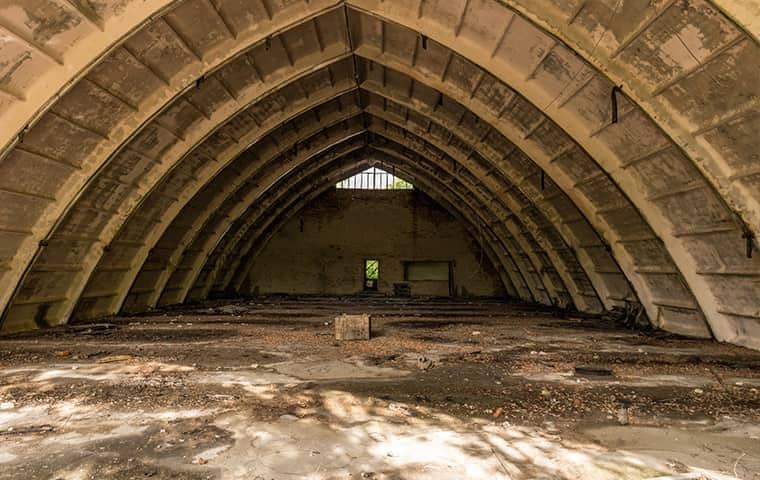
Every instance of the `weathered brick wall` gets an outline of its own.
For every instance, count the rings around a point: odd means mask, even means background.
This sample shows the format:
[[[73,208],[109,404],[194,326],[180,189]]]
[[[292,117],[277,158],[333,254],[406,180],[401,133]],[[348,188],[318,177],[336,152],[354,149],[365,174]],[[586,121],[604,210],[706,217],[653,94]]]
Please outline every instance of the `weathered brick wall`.
[[[289,221],[262,252],[251,271],[247,285],[251,292],[305,294],[351,294],[363,290],[363,259],[371,258],[380,260],[379,292],[393,294],[393,283],[404,281],[403,261],[453,261],[453,280],[459,295],[500,296],[504,293],[500,280],[485,254],[481,255],[479,246],[459,221],[419,191],[400,191],[332,190],[317,199]],[[410,283],[413,295],[445,295],[449,292],[446,282],[418,281]]]

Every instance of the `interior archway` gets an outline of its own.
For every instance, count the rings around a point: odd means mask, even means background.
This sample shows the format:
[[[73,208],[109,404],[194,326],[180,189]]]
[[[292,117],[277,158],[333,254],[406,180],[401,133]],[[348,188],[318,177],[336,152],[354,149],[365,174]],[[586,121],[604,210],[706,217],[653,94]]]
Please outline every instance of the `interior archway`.
[[[748,478],[760,470],[760,136],[760,0],[0,0],[0,439],[0,478],[306,479],[563,479]]]
[[[28,108],[38,108],[4,156],[3,165],[16,186],[6,186],[8,210],[17,229],[7,228],[9,260],[4,279],[5,325],[66,321],[88,283],[104,277],[90,272],[126,273],[114,298],[124,298],[147,252],[183,207],[219,170],[208,165],[211,140],[217,150],[243,138],[218,134],[232,117],[238,129],[249,128],[239,113],[249,105],[261,114],[279,104],[293,109],[256,130],[261,137],[316,102],[313,92],[323,92],[325,100],[357,87],[423,115],[467,143],[481,159],[514,144],[528,160],[501,171],[518,179],[520,196],[528,191],[543,204],[527,224],[534,234],[548,222],[559,236],[558,252],[574,249],[567,262],[553,252],[552,267],[571,286],[571,275],[583,271],[605,309],[639,299],[654,323],[670,330],[737,342],[757,327],[757,261],[741,255],[754,247],[753,198],[746,186],[753,174],[726,177],[722,163],[742,153],[726,149],[722,122],[752,122],[755,97],[752,62],[723,79],[735,95],[702,116],[676,91],[702,87],[701,78],[717,78],[720,60],[750,57],[758,45],[746,23],[725,17],[726,5],[656,6],[627,11],[628,21],[617,18],[596,38],[586,29],[605,14],[602,7],[579,3],[569,16],[570,29],[549,28],[557,7],[483,1],[440,4],[428,0],[409,7],[391,2],[309,2],[308,9],[254,7],[264,22],[245,25],[222,4],[212,8],[201,1],[143,8],[168,8],[144,24],[134,8],[117,11],[64,10],[79,30],[67,43],[50,43],[61,31],[41,40],[9,20],[8,32],[34,54],[14,80],[30,89]],[[32,87],[31,67],[53,73],[64,63],[66,48],[76,46],[90,25],[112,40],[130,23],[140,26],[120,47],[90,51],[98,60],[71,74],[68,92],[54,103]],[[686,25],[704,32],[697,65],[659,63],[677,47],[645,43],[659,35],[672,35],[672,25]],[[143,248],[116,251],[111,241],[139,230],[124,230],[151,212],[163,210],[159,226]],[[9,119],[24,120],[13,112],[25,99],[9,86]],[[517,38],[536,47],[526,57],[511,46]],[[44,174],[16,182],[25,169],[43,167]],[[617,125],[608,123],[610,97],[618,105]],[[577,249],[579,231],[591,232],[592,243]],[[54,287],[63,276],[76,279],[70,288]],[[191,27],[185,20],[201,12],[205,21]],[[735,109],[738,94],[748,94],[749,101]],[[624,80],[622,92],[612,90],[610,81]],[[650,83],[632,81],[645,70]],[[118,300],[99,314],[116,312]],[[539,178],[547,194],[533,187]],[[523,239],[524,247],[535,241],[532,235]],[[694,54],[687,38],[682,47]],[[569,207],[550,204],[557,198]],[[77,142],[55,141],[69,136]],[[243,76],[256,80],[248,87]],[[505,201],[514,207],[514,194]]]

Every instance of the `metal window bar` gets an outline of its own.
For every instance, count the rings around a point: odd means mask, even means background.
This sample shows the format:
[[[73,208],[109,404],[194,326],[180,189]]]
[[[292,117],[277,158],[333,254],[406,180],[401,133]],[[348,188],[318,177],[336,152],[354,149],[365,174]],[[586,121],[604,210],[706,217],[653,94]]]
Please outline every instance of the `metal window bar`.
[[[384,190],[398,190],[413,189],[413,185],[378,167],[372,167],[367,169],[337,183],[335,188],[342,189]]]

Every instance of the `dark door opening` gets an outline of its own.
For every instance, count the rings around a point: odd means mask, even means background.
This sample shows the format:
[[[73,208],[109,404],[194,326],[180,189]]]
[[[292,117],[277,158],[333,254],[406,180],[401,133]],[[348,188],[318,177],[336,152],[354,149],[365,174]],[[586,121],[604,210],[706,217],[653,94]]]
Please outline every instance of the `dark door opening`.
[[[453,281],[453,261],[403,261],[404,273],[404,280],[410,284],[411,290],[425,295],[438,296],[455,296],[455,289]]]
[[[364,259],[364,290],[368,290],[375,291],[378,289],[379,269],[379,261],[374,259]]]

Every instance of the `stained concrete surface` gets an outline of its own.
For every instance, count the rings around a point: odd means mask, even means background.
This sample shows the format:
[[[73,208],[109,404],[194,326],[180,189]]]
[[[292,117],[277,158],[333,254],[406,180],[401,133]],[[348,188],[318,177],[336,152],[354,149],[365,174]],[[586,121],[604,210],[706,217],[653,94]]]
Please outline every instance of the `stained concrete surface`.
[[[607,319],[563,314],[551,310],[492,301],[393,300],[380,297],[269,298],[236,302],[219,301],[135,317],[120,317],[103,327],[54,329],[4,338],[0,344],[0,479],[180,478],[195,479],[380,479],[543,478],[547,479],[760,478],[760,354],[734,346],[620,328]],[[374,337],[371,341],[335,342],[331,320],[339,312],[372,312]],[[576,375],[576,366],[611,370],[607,376]]]

